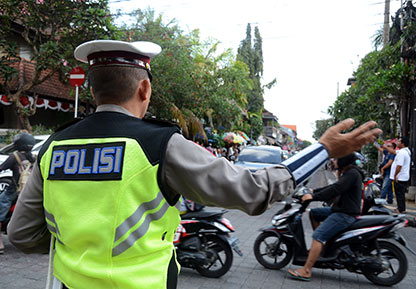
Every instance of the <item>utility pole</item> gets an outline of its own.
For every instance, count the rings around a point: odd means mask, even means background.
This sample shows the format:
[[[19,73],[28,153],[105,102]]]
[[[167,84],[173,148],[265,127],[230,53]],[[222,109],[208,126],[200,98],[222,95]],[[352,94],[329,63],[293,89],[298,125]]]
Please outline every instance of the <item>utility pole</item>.
[[[339,96],[339,82],[337,82],[337,100]]]
[[[390,14],[390,0],[385,0],[385,5],[384,18],[383,37],[383,47],[385,47],[389,40],[389,34],[390,28],[389,24]]]

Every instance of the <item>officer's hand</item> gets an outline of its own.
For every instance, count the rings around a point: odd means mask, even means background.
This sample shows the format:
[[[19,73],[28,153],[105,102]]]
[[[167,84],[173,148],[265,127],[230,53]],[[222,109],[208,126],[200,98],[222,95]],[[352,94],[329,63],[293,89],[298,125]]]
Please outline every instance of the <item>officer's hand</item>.
[[[354,120],[350,118],[338,123],[327,130],[320,139],[319,142],[325,146],[328,152],[330,157],[339,158],[350,154],[361,149],[364,145],[375,141],[378,135],[379,135],[383,132],[379,128],[372,128],[376,126],[376,122],[372,121],[367,122],[359,127],[348,133],[343,134],[342,132],[350,128],[354,125]]]
[[[309,201],[307,200],[312,200],[313,198],[314,197],[310,194],[304,194],[302,197],[302,202]]]

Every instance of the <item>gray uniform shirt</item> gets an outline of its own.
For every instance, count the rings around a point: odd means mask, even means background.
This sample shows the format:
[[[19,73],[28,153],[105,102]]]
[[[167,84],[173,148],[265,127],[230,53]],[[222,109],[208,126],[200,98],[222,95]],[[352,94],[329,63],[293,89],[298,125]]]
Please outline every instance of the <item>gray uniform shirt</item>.
[[[196,202],[208,205],[241,210],[251,215],[261,214],[274,202],[281,200],[293,190],[294,186],[307,178],[327,160],[328,154],[321,144],[311,146],[282,164],[252,172],[247,169],[234,165],[224,158],[217,158],[205,149],[198,145],[186,139],[181,134],[174,134],[168,142],[162,173],[162,182],[174,191]],[[30,178],[19,198],[13,215],[8,228],[9,239],[17,248],[27,253],[48,252],[50,234],[46,227],[43,205],[43,180],[38,165],[35,165]],[[117,105],[100,105],[96,111],[114,111],[132,115],[128,111]]]

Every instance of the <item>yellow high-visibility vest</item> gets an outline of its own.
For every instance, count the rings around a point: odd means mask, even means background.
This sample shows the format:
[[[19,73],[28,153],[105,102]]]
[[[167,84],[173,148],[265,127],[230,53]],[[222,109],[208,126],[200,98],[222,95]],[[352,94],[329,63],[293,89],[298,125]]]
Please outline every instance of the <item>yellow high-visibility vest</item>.
[[[39,162],[44,184],[44,204],[46,221],[49,230],[56,238],[54,262],[54,275],[70,288],[83,289],[128,288],[167,288],[169,267],[174,263],[177,276],[179,266],[174,257],[173,237],[180,220],[178,208],[169,203],[162,192],[157,180],[159,162],[151,163],[145,150],[136,139],[128,137],[103,137],[66,139],[64,131],[41,152]]]

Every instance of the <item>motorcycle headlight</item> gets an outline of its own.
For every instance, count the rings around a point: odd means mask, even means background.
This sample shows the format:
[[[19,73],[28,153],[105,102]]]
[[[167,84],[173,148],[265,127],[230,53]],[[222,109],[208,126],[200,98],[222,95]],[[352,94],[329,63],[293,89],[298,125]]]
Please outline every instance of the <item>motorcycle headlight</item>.
[[[277,227],[278,226],[279,226],[284,223],[287,219],[288,218],[284,218],[280,219],[274,219],[272,220],[272,224]]]

